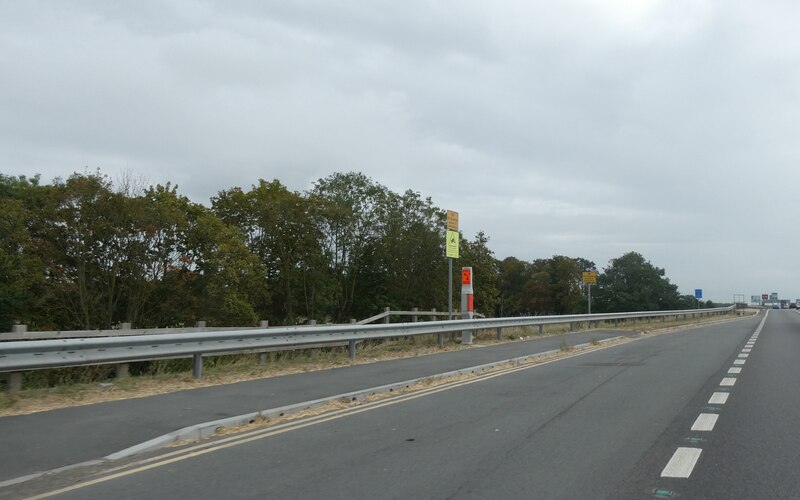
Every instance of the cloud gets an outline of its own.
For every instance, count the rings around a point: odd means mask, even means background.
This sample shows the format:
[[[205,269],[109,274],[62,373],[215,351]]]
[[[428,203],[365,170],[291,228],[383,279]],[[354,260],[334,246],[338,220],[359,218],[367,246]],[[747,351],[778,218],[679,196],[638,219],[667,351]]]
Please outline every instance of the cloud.
[[[63,177],[88,165],[111,174],[130,170],[157,182],[173,181],[194,200],[205,202],[219,190],[276,177],[296,191],[309,189],[314,181],[336,171],[359,170],[395,190],[415,189],[443,208],[459,210],[466,235],[485,229],[497,254],[529,259],[558,254],[581,256],[602,264],[630,250],[640,251],[690,292],[700,282],[720,301],[732,293],[757,294],[768,288],[800,296],[800,291],[783,269],[800,243],[786,225],[797,212],[798,150],[794,134],[800,124],[798,5],[788,2],[753,5],[713,1],[605,1],[523,2],[504,0],[497,2],[223,2],[154,1],[129,3],[91,2],[16,2],[0,6],[0,62],[6,71],[0,82],[0,149],[6,173]]]

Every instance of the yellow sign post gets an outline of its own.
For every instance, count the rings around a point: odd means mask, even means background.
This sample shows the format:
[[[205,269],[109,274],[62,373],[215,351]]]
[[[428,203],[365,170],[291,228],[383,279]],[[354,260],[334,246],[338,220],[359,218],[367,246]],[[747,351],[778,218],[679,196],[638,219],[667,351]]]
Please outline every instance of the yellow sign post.
[[[587,285],[588,291],[588,314],[591,314],[591,286],[597,283],[597,273],[592,271],[588,271],[586,272],[582,272],[582,279],[583,283]]]
[[[452,263],[454,258],[459,258],[459,247],[460,235],[458,229],[458,212],[447,210],[446,242],[446,256],[448,260],[448,319],[453,320],[452,295],[452,273],[453,275]],[[439,346],[443,346],[443,334],[437,334],[437,342]]]

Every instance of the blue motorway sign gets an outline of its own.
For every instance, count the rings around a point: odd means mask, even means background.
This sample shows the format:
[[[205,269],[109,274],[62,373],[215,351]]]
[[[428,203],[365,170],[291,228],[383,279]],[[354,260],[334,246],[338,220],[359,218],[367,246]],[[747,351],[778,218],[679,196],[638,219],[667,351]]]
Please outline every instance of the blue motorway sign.
[[[703,297],[702,293],[702,289],[695,289],[695,290],[694,294],[696,299],[700,299]]]

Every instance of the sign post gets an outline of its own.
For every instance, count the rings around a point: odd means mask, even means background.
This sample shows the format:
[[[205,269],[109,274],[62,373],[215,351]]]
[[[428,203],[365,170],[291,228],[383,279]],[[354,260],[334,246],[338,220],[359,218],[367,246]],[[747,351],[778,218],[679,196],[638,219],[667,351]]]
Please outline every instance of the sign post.
[[[447,209],[446,249],[446,256],[448,259],[448,319],[452,321],[453,317],[452,297],[453,293],[452,289],[453,259],[459,257],[459,240],[460,238],[458,230],[458,213]],[[437,334],[437,342],[440,347],[443,345],[443,334]]]
[[[461,275],[462,279],[461,300],[462,319],[473,319],[474,315],[474,300],[473,295],[474,291],[473,286],[474,280],[474,276],[472,271],[472,267],[462,267]],[[462,345],[472,345],[472,331],[462,331]]]
[[[702,289],[695,289],[694,294],[697,301],[697,307],[699,310],[700,306],[700,298],[701,300],[703,296]]]
[[[588,291],[588,314],[591,314],[591,288],[592,284],[596,284],[597,278],[597,273],[595,272],[586,271],[582,273],[582,279],[583,283],[587,285]]]

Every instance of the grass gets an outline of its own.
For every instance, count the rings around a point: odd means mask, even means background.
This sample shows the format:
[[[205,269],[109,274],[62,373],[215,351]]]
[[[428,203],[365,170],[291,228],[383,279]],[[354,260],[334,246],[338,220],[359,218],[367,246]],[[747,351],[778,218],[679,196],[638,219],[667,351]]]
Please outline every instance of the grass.
[[[46,370],[25,373],[23,390],[11,394],[0,384],[0,416],[30,413],[64,407],[147,396],[189,389],[234,383],[295,373],[314,371],[374,362],[382,360],[412,357],[468,348],[457,342],[448,342],[441,348],[436,345],[436,335],[422,337],[402,337],[385,341],[369,341],[359,344],[356,359],[348,359],[347,347],[338,347],[267,353],[266,364],[260,364],[258,353],[210,357],[204,359],[203,378],[197,381],[191,377],[191,360],[187,359],[134,363],[130,365],[131,376],[114,380],[114,366],[101,366]],[[473,343],[480,345],[490,345],[539,337],[539,326],[506,328],[502,333],[503,340],[496,340],[496,329],[479,330],[473,334]],[[606,329],[647,331],[653,329],[674,328],[687,325],[717,321],[726,317],[713,316],[709,318],[682,319],[664,322],[658,319],[649,324],[640,320],[635,327],[631,322],[615,325],[598,325]],[[561,335],[569,332],[569,325],[545,325],[543,336]],[[560,347],[564,353],[573,348],[565,340]],[[587,331],[589,327],[576,325],[575,331]],[[597,340],[593,339],[592,344],[597,346]]]

